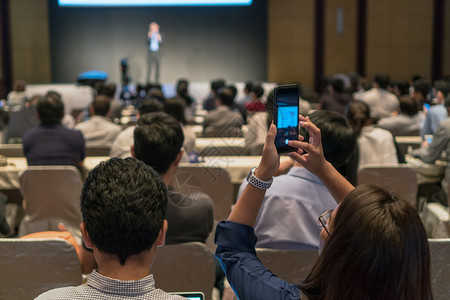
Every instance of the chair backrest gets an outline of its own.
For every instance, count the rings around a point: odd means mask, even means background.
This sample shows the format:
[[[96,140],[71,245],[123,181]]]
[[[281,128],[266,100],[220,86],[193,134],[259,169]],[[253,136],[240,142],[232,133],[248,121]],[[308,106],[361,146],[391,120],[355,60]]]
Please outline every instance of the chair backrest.
[[[203,243],[196,242],[171,245],[167,245],[158,249],[151,271],[155,279],[156,287],[168,292],[181,292],[200,291],[204,293],[205,299],[210,300],[215,280],[215,271],[214,256]]]
[[[188,194],[194,192],[202,192],[210,196],[214,204],[214,216],[215,220],[223,220],[227,218],[231,211],[231,207],[233,202],[233,188],[228,170],[216,167],[196,166],[180,166],[172,182],[173,187],[182,194]]]
[[[20,225],[19,232],[19,236],[41,231],[58,230],[58,223],[62,222],[73,236],[80,238],[79,227],[82,219],[80,209],[80,197],[83,184],[80,173],[74,166],[30,166],[19,175],[20,190],[24,200],[26,214]]]
[[[392,193],[396,194],[416,208],[417,200],[418,184],[416,171],[412,168],[408,166],[397,165],[387,166],[371,166],[367,165],[360,170],[358,174],[358,185],[363,184],[371,184],[382,188]]]
[[[286,250],[268,249],[256,248],[257,256],[266,268],[267,268],[278,277],[287,281],[293,284],[297,284],[308,275],[315,263],[318,257],[318,251],[316,250],[303,251],[297,250]]]
[[[0,239],[0,298],[5,299],[33,299],[40,294],[48,290],[59,287],[78,285],[82,283],[82,273],[80,263],[74,247],[62,239]]]
[[[109,156],[111,149],[109,146],[87,146],[86,149],[86,156]]]
[[[431,280],[434,300],[446,299],[450,299],[450,238],[445,239],[429,239],[430,252],[431,256]]]

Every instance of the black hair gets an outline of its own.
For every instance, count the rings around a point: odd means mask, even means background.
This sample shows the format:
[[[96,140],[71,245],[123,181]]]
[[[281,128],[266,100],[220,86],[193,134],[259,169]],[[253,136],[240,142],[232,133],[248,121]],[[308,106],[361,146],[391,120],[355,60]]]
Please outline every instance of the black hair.
[[[359,136],[363,127],[370,121],[371,121],[370,112],[370,107],[364,102],[360,101],[356,101],[352,103],[351,103],[349,107],[348,115],[347,116],[350,123],[353,128],[356,135]]]
[[[443,95],[445,99],[450,92],[450,83],[446,82],[447,81],[439,80],[441,81],[436,81],[434,85],[434,89],[437,91],[440,91]]]
[[[111,98],[105,95],[99,95],[95,97],[93,102],[92,105],[94,112],[95,115],[104,116],[106,116],[109,111]]]
[[[186,102],[179,98],[171,98],[173,99],[168,99],[166,100],[166,104],[164,110],[165,112],[176,119],[182,124],[186,124],[185,111]]]
[[[140,103],[139,108],[139,113],[142,115],[147,113],[156,112],[160,112],[164,110],[164,104],[163,104],[159,101],[155,99],[149,98],[151,99],[145,99]]]
[[[171,165],[175,160],[181,149],[184,141],[184,135],[179,121],[165,113],[160,112],[145,114],[139,118],[137,127],[134,132],[134,150],[136,158],[141,160],[156,170],[160,174],[166,173]]]
[[[234,103],[233,92],[229,87],[225,87],[218,90],[218,94],[215,96],[220,100],[221,104],[229,107]]]
[[[356,138],[353,130],[349,123],[343,115],[339,113],[331,111],[319,110],[309,115],[310,120],[320,129],[323,148],[325,159],[331,163],[336,168],[341,166],[345,163],[355,147],[356,143]],[[300,134],[305,138],[305,142],[309,140],[309,132],[301,127]]]
[[[114,98],[116,91],[117,86],[113,83],[103,83],[105,84],[101,84],[97,90],[97,94],[100,95],[105,95],[111,98]]]
[[[429,83],[425,80],[423,79],[418,79],[413,82],[414,91],[422,94],[423,98],[426,98],[429,92],[431,87]]]
[[[264,94],[264,90],[262,86],[261,85],[258,85],[254,86],[252,91],[255,95],[257,98],[261,98]]]
[[[225,86],[225,81],[222,79],[216,79],[218,80],[213,80],[211,83],[211,90],[215,92],[215,93],[221,88]]]
[[[390,76],[384,73],[378,73],[374,75],[374,82],[378,84],[379,88],[384,89],[385,89],[389,86],[390,82]]]
[[[252,92],[254,85],[252,81],[249,81],[245,83],[245,85],[244,89],[247,94],[251,92]]]
[[[344,81],[342,79],[338,78],[332,78],[330,83],[334,91],[338,93],[342,93],[344,90]]]
[[[409,96],[402,96],[399,101],[400,111],[405,114],[409,116],[415,116],[418,112],[418,108],[417,104],[415,100]]]
[[[60,123],[64,115],[64,104],[59,93],[53,91],[49,91],[46,95],[39,100],[37,105],[37,109],[41,123],[43,124]]]
[[[404,80],[399,80],[394,82],[393,81],[393,86],[397,87],[397,91],[398,90],[400,95],[399,96],[409,95],[409,88],[410,86],[408,81]]]
[[[227,88],[231,91],[233,99],[235,99],[237,95],[238,91],[235,85],[228,85]]]
[[[177,83],[176,89],[177,95],[183,99],[185,100],[186,105],[190,106],[192,103],[193,102],[191,97],[189,96],[188,91],[189,83],[187,79],[179,79]]]
[[[160,231],[167,208],[168,199],[166,186],[159,175],[150,167],[133,158],[122,159],[113,158],[107,161],[102,162],[90,172],[83,186],[81,197],[81,210],[86,229],[92,242],[101,252],[117,256],[121,265],[125,264],[128,257],[150,249],[154,244]]]

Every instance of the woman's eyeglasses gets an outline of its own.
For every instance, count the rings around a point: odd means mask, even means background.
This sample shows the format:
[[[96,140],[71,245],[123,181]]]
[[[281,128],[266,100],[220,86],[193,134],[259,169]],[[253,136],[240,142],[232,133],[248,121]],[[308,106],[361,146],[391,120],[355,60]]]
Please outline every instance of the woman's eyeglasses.
[[[331,215],[333,211],[333,209],[325,212],[321,215],[318,218],[318,224],[319,226],[324,228],[328,235],[330,235],[330,233],[328,230],[328,223],[330,219]]]

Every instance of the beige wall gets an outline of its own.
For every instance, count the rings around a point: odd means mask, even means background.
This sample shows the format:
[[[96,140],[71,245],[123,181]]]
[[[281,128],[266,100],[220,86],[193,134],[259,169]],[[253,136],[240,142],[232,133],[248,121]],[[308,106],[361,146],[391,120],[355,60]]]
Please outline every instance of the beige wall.
[[[334,74],[341,73],[347,73],[354,72],[356,69],[357,29],[356,31],[357,19],[357,0],[327,0],[325,6],[325,24],[324,47],[324,75],[328,77]],[[342,33],[337,33],[337,8],[343,8],[343,29]]]
[[[368,77],[372,77],[375,72],[384,72],[390,74],[392,79],[410,79],[413,74],[420,74],[429,78],[431,73],[433,1],[427,0],[378,0],[374,1],[367,1],[368,5],[367,30],[367,52],[366,69]]]
[[[444,59],[443,74],[446,75],[450,75],[450,1],[445,1],[445,13],[444,20],[445,18],[444,37]]]
[[[314,0],[268,0],[268,73],[268,80],[282,83],[299,82],[313,88],[314,72]]]
[[[13,80],[19,79],[23,79],[30,83],[47,83],[51,81],[50,53],[48,13],[48,0],[10,0],[11,37]]]

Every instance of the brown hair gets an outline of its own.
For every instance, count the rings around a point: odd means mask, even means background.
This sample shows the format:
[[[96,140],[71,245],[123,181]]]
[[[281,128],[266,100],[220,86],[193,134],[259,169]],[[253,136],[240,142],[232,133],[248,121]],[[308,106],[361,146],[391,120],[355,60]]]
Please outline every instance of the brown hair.
[[[337,210],[332,227],[332,231],[320,256],[308,277],[298,285],[301,290],[309,299],[414,299],[428,300],[432,299],[430,276],[430,255],[427,237],[422,222],[413,207],[382,189],[372,186],[359,186],[347,196]]]

